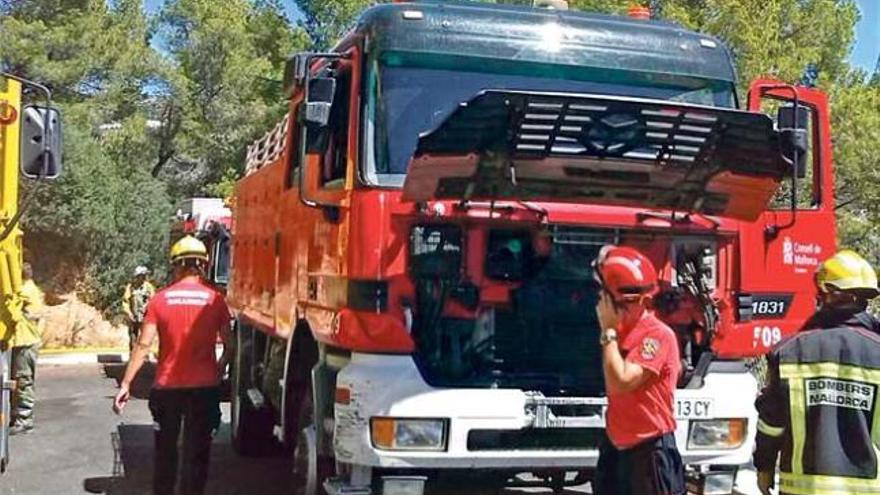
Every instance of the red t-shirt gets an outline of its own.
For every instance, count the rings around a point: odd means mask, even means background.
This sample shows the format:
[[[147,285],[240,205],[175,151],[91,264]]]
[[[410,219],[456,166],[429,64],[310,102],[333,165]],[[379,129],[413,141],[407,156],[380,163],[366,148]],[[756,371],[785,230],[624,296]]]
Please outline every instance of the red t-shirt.
[[[145,324],[156,323],[159,336],[159,361],[154,386],[158,388],[188,388],[218,386],[219,382],[215,350],[220,329],[229,324],[230,313],[223,297],[220,293],[197,278],[185,278],[158,292],[148,303],[144,320]]]
[[[642,442],[675,431],[676,425],[673,410],[674,393],[681,368],[679,348],[674,332],[650,312],[645,314],[632,330],[623,337],[620,347],[626,361],[640,365],[651,375],[641,387],[633,391],[624,393],[609,393],[606,425],[608,437],[617,449],[630,448]]]

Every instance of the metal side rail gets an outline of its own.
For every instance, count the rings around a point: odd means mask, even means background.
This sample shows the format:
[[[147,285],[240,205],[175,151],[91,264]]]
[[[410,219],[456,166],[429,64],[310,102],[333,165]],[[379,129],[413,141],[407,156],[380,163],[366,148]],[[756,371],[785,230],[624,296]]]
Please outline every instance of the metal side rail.
[[[9,375],[9,351],[0,352],[0,473],[5,473],[10,459],[9,446],[9,427],[11,400],[12,391],[16,382],[6,379]]]

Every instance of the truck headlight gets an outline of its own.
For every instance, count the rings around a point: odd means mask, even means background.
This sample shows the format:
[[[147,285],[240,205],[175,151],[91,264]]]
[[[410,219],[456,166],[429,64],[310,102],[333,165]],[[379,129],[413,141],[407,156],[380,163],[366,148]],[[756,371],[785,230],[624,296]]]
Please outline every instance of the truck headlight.
[[[438,451],[446,450],[446,442],[447,420],[443,419],[420,419],[373,417],[371,421],[371,435],[373,446],[383,450]]]
[[[747,420],[743,418],[733,418],[731,419],[696,420],[691,420],[687,446],[689,450],[731,450],[741,447],[745,440],[746,424]]]

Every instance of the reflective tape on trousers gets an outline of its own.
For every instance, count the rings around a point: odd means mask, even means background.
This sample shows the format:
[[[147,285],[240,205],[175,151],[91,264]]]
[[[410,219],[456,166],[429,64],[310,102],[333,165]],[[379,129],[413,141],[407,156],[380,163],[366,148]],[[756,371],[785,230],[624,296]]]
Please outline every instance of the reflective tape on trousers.
[[[772,437],[779,437],[783,435],[785,431],[785,427],[777,427],[770,425],[759,418],[758,420],[757,427],[758,431],[765,435]]]
[[[874,479],[864,479],[788,473],[782,472],[780,476],[780,482],[779,487],[781,491],[794,495],[841,495],[864,494],[880,494],[880,480]]]

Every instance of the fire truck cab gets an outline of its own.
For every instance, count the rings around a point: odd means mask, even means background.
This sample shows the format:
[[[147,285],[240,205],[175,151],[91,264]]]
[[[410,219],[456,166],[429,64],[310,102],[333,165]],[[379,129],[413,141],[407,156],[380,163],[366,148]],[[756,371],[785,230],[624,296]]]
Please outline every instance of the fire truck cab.
[[[278,126],[248,150],[247,175],[236,184],[229,302],[236,314],[237,351],[233,373],[233,444],[243,454],[257,454],[276,441],[294,453],[292,487],[295,493],[418,494],[447,486],[546,486],[557,490],[592,479],[604,428],[606,407],[591,264],[602,244],[617,243],[641,248],[657,266],[664,286],[655,304],[659,314],[677,333],[686,367],[676,397],[677,439],[695,491],[731,493],[738,466],[749,462],[757,418],[752,406],[758,385],[747,364],[800,325],[814,310],[813,268],[836,247],[827,100],[817,91],[766,80],[754,82],[741,110],[732,56],[720,40],[669,23],[564,11],[472,3],[393,3],[366,9],[355,27],[330,53],[302,53],[292,59],[285,77],[291,111]]]

